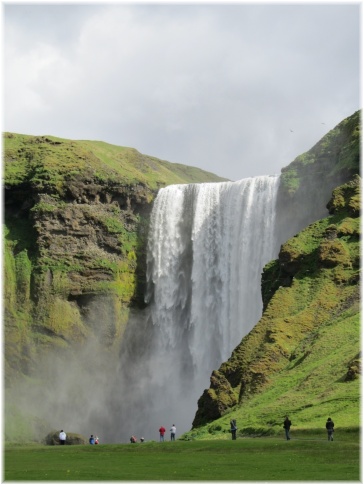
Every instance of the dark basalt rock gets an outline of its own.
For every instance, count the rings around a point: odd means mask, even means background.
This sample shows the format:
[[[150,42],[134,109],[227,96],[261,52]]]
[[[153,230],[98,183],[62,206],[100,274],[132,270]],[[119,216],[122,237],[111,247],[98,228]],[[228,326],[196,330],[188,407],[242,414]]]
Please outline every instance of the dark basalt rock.
[[[82,435],[80,434],[70,432],[66,432],[66,440],[65,445],[83,445],[88,443],[88,439]],[[59,436],[60,431],[51,431],[44,439],[44,443],[47,445],[60,445]]]

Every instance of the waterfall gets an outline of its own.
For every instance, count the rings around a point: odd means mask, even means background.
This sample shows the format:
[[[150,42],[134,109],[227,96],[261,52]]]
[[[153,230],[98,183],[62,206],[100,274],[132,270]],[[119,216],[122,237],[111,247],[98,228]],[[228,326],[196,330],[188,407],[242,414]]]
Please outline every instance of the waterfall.
[[[147,263],[147,293],[145,298],[148,305],[148,324],[153,336],[150,341],[149,353],[147,394],[157,418],[169,426],[176,422],[178,434],[190,429],[197,407],[197,400],[209,383],[211,372],[230,356],[233,349],[258,321],[262,312],[260,285],[262,268],[269,261],[277,256],[275,229],[275,206],[279,176],[261,176],[232,182],[179,185],[169,186],[160,190],[154,203],[149,232]]]
[[[160,190],[153,206],[151,217],[147,253],[147,289],[145,297],[147,305],[144,309],[131,309],[117,358],[115,358],[115,348],[108,349],[96,340],[91,340],[74,354],[65,352],[47,355],[39,364],[38,376],[43,384],[39,388],[33,378],[13,394],[17,404],[53,424],[54,428],[74,430],[86,436],[92,433],[98,435],[102,443],[128,443],[131,436],[144,437],[146,441],[159,440],[158,430],[162,424],[168,431],[174,423],[177,428],[177,438],[184,432],[190,430],[198,406],[197,402],[204,390],[209,387],[211,373],[230,357],[232,351],[259,320],[262,310],[260,288],[262,267],[270,260],[277,256],[278,240],[275,230],[275,208],[279,177],[266,177],[247,178],[237,182],[212,183],[169,186]],[[106,297],[101,297],[91,306],[92,323],[103,330],[115,310]]]

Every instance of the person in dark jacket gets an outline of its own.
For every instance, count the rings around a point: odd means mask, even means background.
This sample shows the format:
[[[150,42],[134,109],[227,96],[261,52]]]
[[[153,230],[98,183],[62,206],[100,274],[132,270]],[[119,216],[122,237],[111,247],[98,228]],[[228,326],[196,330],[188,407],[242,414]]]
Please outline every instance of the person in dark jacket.
[[[286,439],[289,440],[290,440],[290,428],[292,424],[288,416],[286,416],[283,425],[283,427],[285,430]]]
[[[334,423],[330,417],[327,419],[326,426],[326,427],[328,435],[328,441],[333,441],[334,425]]]
[[[233,418],[230,422],[231,429],[230,430],[232,434],[232,440],[236,440],[236,430],[237,432],[236,420],[234,419]]]

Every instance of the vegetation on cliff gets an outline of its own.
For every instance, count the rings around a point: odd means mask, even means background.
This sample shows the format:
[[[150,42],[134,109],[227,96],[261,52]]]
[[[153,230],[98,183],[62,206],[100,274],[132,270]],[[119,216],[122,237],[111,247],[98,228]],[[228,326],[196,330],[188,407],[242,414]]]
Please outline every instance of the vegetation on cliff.
[[[284,416],[288,413],[293,423],[293,429],[322,428],[327,417],[332,414],[338,427],[358,427],[360,420],[360,393],[359,376],[361,363],[360,348],[360,190],[360,179],[357,175],[352,181],[336,189],[328,205],[331,215],[313,223],[282,245],[278,260],[272,261],[263,269],[262,290],[265,309],[262,317],[254,328],[234,350],[230,359],[212,374],[210,388],[201,396],[193,425],[195,429],[185,436],[205,438],[229,432],[229,419],[237,419],[240,434],[275,434],[281,432]]]
[[[32,136],[5,132],[4,138],[5,184],[14,185],[25,183],[30,184],[39,191],[45,190],[65,194],[70,190],[70,185],[77,184],[82,180],[89,184],[91,181],[105,185],[144,185],[153,190],[170,184],[208,182],[217,182],[225,180],[212,173],[197,168],[169,162],[145,155],[132,148],[118,146],[99,141],[87,141],[62,139],[52,136]]]
[[[130,305],[143,306],[143,288],[145,277],[145,249],[149,212],[158,188],[173,183],[211,182],[224,180],[214,175],[196,168],[171,163],[141,154],[135,149],[116,146],[101,142],[65,140],[51,136],[30,136],[11,133],[4,133],[4,181],[5,187],[4,256],[5,362],[6,385],[19,375],[30,375],[37,356],[55,348],[61,350],[81,343],[94,334],[106,347],[118,349],[126,324]]]

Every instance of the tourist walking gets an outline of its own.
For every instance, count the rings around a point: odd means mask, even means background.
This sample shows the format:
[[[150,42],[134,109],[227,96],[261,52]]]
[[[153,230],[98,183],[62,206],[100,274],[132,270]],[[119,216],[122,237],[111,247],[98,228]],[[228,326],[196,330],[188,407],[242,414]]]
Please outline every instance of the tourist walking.
[[[285,430],[286,439],[288,440],[292,439],[290,437],[290,428],[292,424],[288,416],[286,416],[283,425],[283,427]]]
[[[326,426],[326,427],[328,435],[328,441],[333,441],[334,425],[334,423],[330,417],[327,419]]]
[[[159,430],[160,438],[160,442],[164,442],[164,435],[166,430],[162,425]]]
[[[176,428],[174,423],[170,429],[171,437],[171,441],[175,441]]]

